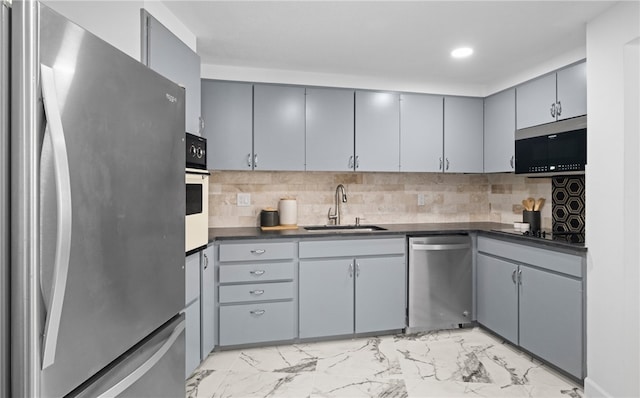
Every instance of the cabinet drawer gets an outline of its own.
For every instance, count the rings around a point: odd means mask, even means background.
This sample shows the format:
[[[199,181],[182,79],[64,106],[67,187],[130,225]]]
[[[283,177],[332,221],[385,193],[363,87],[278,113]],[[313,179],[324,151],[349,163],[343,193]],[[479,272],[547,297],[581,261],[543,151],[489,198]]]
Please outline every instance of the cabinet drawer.
[[[477,241],[478,251],[512,260],[516,262],[533,265],[542,268],[566,274],[580,278],[582,277],[582,257],[556,251],[543,249],[523,244],[519,244],[480,236]]]
[[[404,236],[400,238],[370,239],[347,239],[323,241],[304,241],[299,243],[299,258],[343,257],[349,257],[373,255],[382,255],[405,254],[406,240]]]
[[[294,322],[294,302],[283,302],[252,304],[230,305],[220,307],[220,345],[232,345],[284,340],[290,340],[296,337]]]
[[[295,254],[295,246],[293,242],[255,242],[251,243],[235,243],[221,244],[219,250],[219,262],[234,261],[244,261],[267,260],[290,259],[294,258]]]
[[[279,283],[270,283],[220,286],[220,303],[244,302],[253,301],[260,301],[284,299],[292,299],[294,292],[293,282],[283,282]]]
[[[294,276],[294,265],[291,261],[286,263],[249,264],[235,265],[221,265],[219,268],[219,281],[222,285],[224,283],[257,282],[283,280],[293,280]]]

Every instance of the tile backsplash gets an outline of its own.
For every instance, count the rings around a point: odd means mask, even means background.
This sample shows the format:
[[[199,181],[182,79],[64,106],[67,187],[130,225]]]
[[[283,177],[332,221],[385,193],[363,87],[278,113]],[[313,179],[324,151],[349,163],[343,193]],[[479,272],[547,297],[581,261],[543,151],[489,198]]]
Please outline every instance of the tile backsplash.
[[[551,203],[551,178],[529,178],[508,174],[485,174],[399,173],[369,173],[226,171],[211,171],[209,188],[209,227],[220,227],[259,226],[259,212],[266,207],[277,207],[279,199],[283,197],[293,197],[297,199],[299,225],[327,224],[328,209],[334,206],[335,187],[340,183],[346,187],[348,202],[341,204],[342,224],[353,224],[357,216],[365,224],[489,221],[508,223],[522,220],[522,199],[529,197],[542,197]],[[542,228],[551,228],[551,205],[542,208]],[[236,202],[238,193],[250,193],[251,205],[247,207],[239,207]],[[424,195],[424,206],[418,206],[418,194]]]

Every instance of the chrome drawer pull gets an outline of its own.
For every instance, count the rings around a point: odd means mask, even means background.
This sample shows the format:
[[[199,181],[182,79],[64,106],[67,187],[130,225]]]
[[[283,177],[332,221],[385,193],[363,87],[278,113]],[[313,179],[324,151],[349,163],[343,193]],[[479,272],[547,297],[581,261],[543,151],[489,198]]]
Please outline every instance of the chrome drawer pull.
[[[255,271],[250,271],[250,274],[257,276],[261,276],[262,275],[267,271],[263,270],[253,270]]]
[[[253,290],[249,292],[251,293],[249,294],[256,295],[260,295],[264,294],[264,290]]]
[[[267,251],[264,249],[254,249],[256,250],[251,250],[252,255],[253,254],[260,255],[265,253]]]
[[[254,310],[250,311],[251,316],[252,315],[259,316],[263,315],[266,311],[264,310]]]

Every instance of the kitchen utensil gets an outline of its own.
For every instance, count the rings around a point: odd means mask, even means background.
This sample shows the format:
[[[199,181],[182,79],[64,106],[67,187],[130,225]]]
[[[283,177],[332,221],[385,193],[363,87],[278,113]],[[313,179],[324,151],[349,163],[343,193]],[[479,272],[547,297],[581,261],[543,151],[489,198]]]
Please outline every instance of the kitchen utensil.
[[[535,199],[531,197],[530,196],[527,200],[527,205],[528,203],[527,210],[530,211],[534,211],[535,203]]]
[[[535,206],[533,210],[538,211],[540,211],[543,206],[544,206],[545,202],[545,198],[540,198],[536,200]]]
[[[525,199],[522,200],[522,205],[524,209],[525,210],[529,210],[528,207],[528,201]]]

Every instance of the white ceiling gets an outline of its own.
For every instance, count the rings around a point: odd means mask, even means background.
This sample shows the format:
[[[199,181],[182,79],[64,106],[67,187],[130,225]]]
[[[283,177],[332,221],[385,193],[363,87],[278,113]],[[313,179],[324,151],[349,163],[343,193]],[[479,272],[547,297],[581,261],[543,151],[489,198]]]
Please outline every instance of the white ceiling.
[[[569,52],[584,51],[586,41],[585,28],[587,22],[614,3],[610,1],[378,1],[371,2],[357,1],[198,1],[183,0],[163,2],[197,37],[197,50],[204,64],[372,77],[379,80],[403,80],[422,85],[426,82],[461,85],[489,86],[535,65],[542,64]],[[453,48],[462,45],[472,46],[476,52],[468,60],[453,60],[449,54]]]

